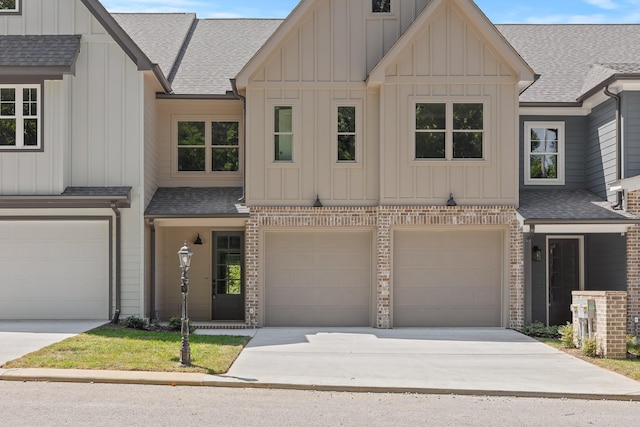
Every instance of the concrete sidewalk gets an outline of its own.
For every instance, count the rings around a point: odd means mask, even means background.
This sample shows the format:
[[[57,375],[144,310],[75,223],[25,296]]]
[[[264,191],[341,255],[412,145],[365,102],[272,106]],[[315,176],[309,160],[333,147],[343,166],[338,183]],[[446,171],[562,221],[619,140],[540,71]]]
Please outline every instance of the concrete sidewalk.
[[[63,381],[205,386],[249,387],[372,392],[408,392],[438,394],[451,394],[625,400],[640,401],[640,382],[597,367],[513,331],[501,329],[417,328],[382,330],[367,328],[312,329],[296,328],[260,328],[226,375],[170,373],[34,369],[0,370],[0,379],[22,381]]]

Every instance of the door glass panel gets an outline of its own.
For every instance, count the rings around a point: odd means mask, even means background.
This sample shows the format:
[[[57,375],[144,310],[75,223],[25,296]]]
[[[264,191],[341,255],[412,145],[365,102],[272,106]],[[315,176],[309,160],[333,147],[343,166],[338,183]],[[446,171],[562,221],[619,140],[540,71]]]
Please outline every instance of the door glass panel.
[[[229,239],[229,248],[235,250],[240,250],[241,248],[241,240],[240,236],[231,236]]]

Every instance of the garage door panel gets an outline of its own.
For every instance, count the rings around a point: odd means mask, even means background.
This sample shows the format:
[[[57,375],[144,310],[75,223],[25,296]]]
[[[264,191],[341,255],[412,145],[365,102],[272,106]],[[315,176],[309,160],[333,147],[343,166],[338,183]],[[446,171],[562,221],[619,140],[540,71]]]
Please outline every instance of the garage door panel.
[[[265,324],[271,326],[364,326],[370,324],[371,309],[372,269],[371,244],[372,238],[370,232],[269,232],[265,233],[265,252],[267,261],[265,267]],[[296,252],[291,252],[289,242],[295,242]]]
[[[0,269],[3,273],[0,279],[0,319],[95,319],[106,320],[109,316],[109,225],[107,221],[50,221],[0,221]]]
[[[393,273],[393,320],[395,326],[500,326],[502,306],[502,233],[498,231],[455,231],[439,232],[423,230],[409,231],[400,231],[394,232]]]

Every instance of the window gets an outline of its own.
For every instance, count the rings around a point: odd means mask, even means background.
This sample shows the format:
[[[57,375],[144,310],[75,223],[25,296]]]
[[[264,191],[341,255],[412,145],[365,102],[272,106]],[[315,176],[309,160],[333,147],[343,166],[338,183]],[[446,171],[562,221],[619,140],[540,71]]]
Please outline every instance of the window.
[[[356,145],[357,141],[356,124],[356,106],[338,106],[337,111],[337,158],[338,162],[356,162]]]
[[[177,168],[179,172],[239,172],[239,121],[222,121],[202,120],[200,121],[177,121]]]
[[[40,104],[40,86],[36,85],[24,85],[14,86],[0,85],[0,149],[17,149],[21,150],[38,149],[41,147],[40,127],[41,119]]]
[[[274,160],[277,162],[289,162],[293,161],[293,140],[294,136],[293,131],[293,107],[289,106],[274,106]]]
[[[564,185],[564,122],[525,122],[525,184],[530,185]]]
[[[480,103],[417,103],[415,109],[415,159],[481,159],[485,156],[483,152],[484,128],[484,105]]]
[[[390,13],[391,11],[391,0],[372,0],[372,12],[375,13]]]
[[[0,14],[5,13],[19,13],[20,11],[20,4],[21,0],[0,0]]]

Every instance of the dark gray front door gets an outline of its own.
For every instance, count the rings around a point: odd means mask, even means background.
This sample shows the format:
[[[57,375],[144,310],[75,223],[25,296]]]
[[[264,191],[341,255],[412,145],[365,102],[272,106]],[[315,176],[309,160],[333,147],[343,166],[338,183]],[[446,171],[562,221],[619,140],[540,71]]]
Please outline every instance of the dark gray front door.
[[[580,289],[580,245],[578,239],[549,239],[549,325],[563,325],[570,321],[572,316],[570,309],[572,301],[572,291]]]
[[[214,247],[213,256],[213,305],[212,319],[222,321],[244,321],[244,232],[213,232]]]

